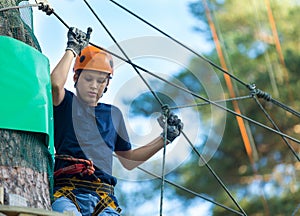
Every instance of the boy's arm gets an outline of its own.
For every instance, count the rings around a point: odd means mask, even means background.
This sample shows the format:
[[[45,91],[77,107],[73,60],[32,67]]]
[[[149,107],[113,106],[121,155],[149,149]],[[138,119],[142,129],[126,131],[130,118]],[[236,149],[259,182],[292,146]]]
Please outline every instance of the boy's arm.
[[[161,149],[164,147],[164,141],[163,137],[165,132],[163,132],[160,136],[156,138],[152,141],[146,145],[132,150],[124,151],[116,151],[116,155],[117,154],[120,161],[125,168],[130,170],[136,167],[146,161],[150,158]],[[166,123],[167,125],[167,130],[166,134],[167,140],[167,144],[171,143],[174,139],[180,135],[181,131],[183,128],[183,124],[179,118],[175,115],[172,113],[167,117],[169,118],[164,118],[162,115],[158,120],[159,124],[163,129]]]
[[[74,56],[73,52],[70,50],[66,50],[65,54],[63,56],[59,62],[53,70],[51,74],[52,95],[53,105],[55,106],[59,105],[62,101],[64,97],[65,93],[64,86],[67,80],[68,75]]]
[[[163,138],[160,136],[155,139],[146,145],[132,150],[124,151],[116,151],[117,156],[121,163],[126,169],[131,170],[146,161],[150,158],[161,149],[163,148],[164,144]]]
[[[55,106],[59,105],[62,101],[64,97],[65,93],[64,86],[67,80],[68,74],[69,71],[73,60],[81,51],[84,48],[88,45],[90,37],[92,30],[91,28],[88,28],[87,33],[85,33],[78,29],[73,27],[70,27],[67,35],[68,39],[66,50],[65,54],[63,56],[52,72],[51,75],[52,93],[53,105]]]

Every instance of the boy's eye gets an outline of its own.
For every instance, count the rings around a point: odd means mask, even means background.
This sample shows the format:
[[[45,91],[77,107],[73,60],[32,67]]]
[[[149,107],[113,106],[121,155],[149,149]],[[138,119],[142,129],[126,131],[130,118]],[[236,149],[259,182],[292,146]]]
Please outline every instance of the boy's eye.
[[[99,80],[101,79],[97,80],[97,82],[101,84],[105,83],[106,79],[105,77],[104,79]]]

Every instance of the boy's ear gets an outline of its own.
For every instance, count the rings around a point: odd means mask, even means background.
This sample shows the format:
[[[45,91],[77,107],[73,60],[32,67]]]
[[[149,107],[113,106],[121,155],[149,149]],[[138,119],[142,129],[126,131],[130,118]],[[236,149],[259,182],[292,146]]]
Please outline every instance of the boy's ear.
[[[76,83],[78,80],[79,74],[78,73],[74,73],[73,77],[73,81]]]

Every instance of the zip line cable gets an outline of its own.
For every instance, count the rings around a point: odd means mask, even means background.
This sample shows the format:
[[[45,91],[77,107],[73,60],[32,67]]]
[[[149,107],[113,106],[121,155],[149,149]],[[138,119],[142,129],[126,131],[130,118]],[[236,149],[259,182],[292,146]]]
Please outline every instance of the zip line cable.
[[[164,79],[137,65],[133,63],[129,60],[124,59],[124,58],[117,55],[108,51],[107,52],[111,54],[130,64],[136,68],[137,68],[167,83],[182,90],[183,91],[189,93],[194,96],[203,100],[210,104],[212,104],[226,111],[249,121],[264,128],[269,130],[282,136],[282,137],[290,139],[298,143],[300,143],[300,141],[283,133],[279,131],[277,131],[267,126],[266,126],[259,122],[257,122],[241,114],[235,112],[227,108],[217,104],[218,103],[209,100],[186,89],[182,87],[172,83]],[[68,28],[69,28],[67,24],[55,13],[54,12],[52,8],[52,13]],[[98,46],[91,43],[90,44],[101,49],[106,50]],[[248,87],[249,87],[249,85],[245,85]],[[185,135],[184,136],[187,138]]]
[[[131,61],[125,52],[118,43],[108,29],[104,24],[99,17],[88,3],[86,0],[83,0],[102,26],[106,31],[121,51],[126,58],[131,64]],[[160,205],[160,215],[162,216],[163,199],[164,185],[164,177],[165,163],[166,143],[166,137],[165,135],[164,140],[163,156],[162,173],[161,196]],[[254,163],[252,156],[252,151],[249,142],[250,142],[248,137],[245,129],[241,131],[243,139],[244,140],[247,152],[248,155],[252,164]],[[226,187],[223,183],[209,166],[207,167],[210,171],[218,181],[226,192],[234,202],[240,209],[243,213],[243,211],[239,205],[234,199]],[[139,72],[135,66],[133,66],[134,69],[146,84],[149,88],[149,89],[157,100],[162,106],[162,103],[158,97],[156,95],[152,89],[147,83]],[[204,160],[204,158],[196,151],[198,155],[205,164],[208,165]],[[244,124],[240,125],[243,119],[241,117],[240,122],[238,118],[238,122],[240,126],[240,127]],[[240,113],[238,106],[236,112]],[[167,126],[166,124],[164,131],[167,131]],[[228,77],[225,73],[225,78]],[[233,97],[234,96],[236,94],[232,93]],[[235,100],[234,100],[235,103],[237,107],[237,104]],[[186,136],[185,136],[188,141],[189,141]],[[193,148],[195,152],[195,150],[197,149]],[[193,146],[190,142],[189,143]],[[206,7],[208,7],[207,4]],[[226,65],[225,68],[226,70]]]
[[[171,107],[169,108],[170,110],[177,109],[187,108],[200,106],[209,105],[210,105],[210,102],[206,102],[202,103],[190,104],[184,105]],[[234,100],[239,101],[237,100],[242,100],[249,99],[253,97],[253,95],[245,95],[247,96],[243,96],[232,98],[222,100],[212,101],[216,103],[232,102]]]
[[[173,83],[172,83],[165,79],[153,73],[134,63],[124,58],[119,55],[108,50],[91,42],[89,42],[89,44],[105,51],[114,56],[127,63],[132,65],[141,70],[166,83],[183,91],[192,95],[197,98],[201,99],[222,109],[234,115],[236,115],[243,118],[244,119],[248,120],[248,121],[266,129],[275,133],[283,136],[299,144],[300,144],[299,140],[281,132],[274,130],[274,129],[267,126],[248,117],[241,114],[235,112],[214,102],[199,95],[187,89]],[[261,98],[268,100],[273,101],[270,95],[256,88],[254,84],[250,84],[252,85],[248,85],[251,90],[251,92]],[[275,101],[276,101],[278,105],[288,111],[293,111],[292,113],[300,117],[300,113],[297,112],[286,106],[278,101],[274,100]],[[69,28],[67,24],[53,11],[52,13],[68,28]]]

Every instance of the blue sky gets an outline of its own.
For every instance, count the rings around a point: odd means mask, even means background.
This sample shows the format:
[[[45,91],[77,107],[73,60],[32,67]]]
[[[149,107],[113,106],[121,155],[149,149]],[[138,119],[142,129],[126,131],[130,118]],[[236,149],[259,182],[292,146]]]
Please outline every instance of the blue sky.
[[[147,69],[169,75],[177,72],[185,66],[193,55],[177,47],[180,62],[173,59],[174,53],[165,54],[170,48],[176,45],[160,33],[138,20],[109,1],[90,0],[89,3],[103,22],[119,43],[125,46],[129,44],[133,44],[132,55],[136,58],[136,62]],[[190,15],[188,5],[192,0],[166,0],[154,1],[146,0],[142,1],[134,0],[123,0],[118,2],[130,10],[184,44],[192,48],[199,53],[203,53],[208,52],[211,48],[200,34],[193,31],[193,27],[198,25],[197,20]],[[58,15],[70,26],[79,27],[82,31],[91,26],[93,30],[90,41],[100,46],[111,50],[115,50],[114,43],[85,4],[83,0],[48,0],[50,5]],[[48,16],[37,8],[33,8],[34,15],[34,31],[42,50],[43,54],[49,58],[50,64],[50,69],[52,70],[63,54],[66,47],[67,39],[67,29],[54,15]],[[141,92],[146,91],[145,87],[135,86],[132,88],[125,87],[123,83],[133,83],[138,79],[137,75],[133,73],[130,67],[123,64],[116,69],[114,77],[109,87],[109,90],[101,100],[105,102],[112,103],[122,106],[122,98],[131,94],[133,98]],[[144,120],[138,120],[130,123],[129,132],[139,129],[139,133],[143,133],[143,139],[149,133],[152,140],[153,136],[153,131],[141,131],[140,123],[146,124]],[[185,210],[191,215],[200,215],[199,205],[193,209]],[[70,71],[66,87],[73,90],[72,71]],[[143,42],[152,37],[153,44],[144,44]],[[148,50],[150,54],[139,54],[143,50]],[[153,118],[148,124],[150,125],[155,124]],[[149,207],[148,214],[153,215]],[[156,46],[154,50],[150,49],[152,46]],[[209,215],[205,211],[202,215]],[[127,108],[123,107],[125,114]],[[34,4],[34,0],[29,1]],[[166,203],[166,206],[170,205],[170,203]],[[150,206],[149,202],[146,206]]]

